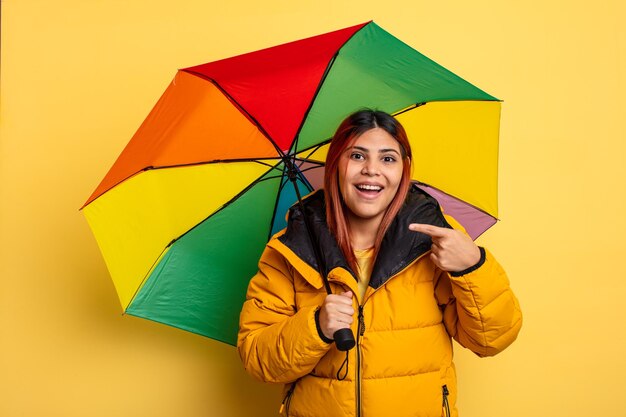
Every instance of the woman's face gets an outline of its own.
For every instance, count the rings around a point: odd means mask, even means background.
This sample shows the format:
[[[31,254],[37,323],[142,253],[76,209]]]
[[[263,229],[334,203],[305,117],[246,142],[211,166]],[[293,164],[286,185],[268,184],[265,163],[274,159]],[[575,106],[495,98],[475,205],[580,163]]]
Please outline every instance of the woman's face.
[[[373,222],[377,228],[381,221],[387,208],[395,196],[402,178],[403,162],[399,144],[391,135],[381,128],[374,128],[360,135],[352,145],[346,148],[340,158],[338,168],[339,186],[342,197],[349,211],[348,220],[350,224],[368,222]]]

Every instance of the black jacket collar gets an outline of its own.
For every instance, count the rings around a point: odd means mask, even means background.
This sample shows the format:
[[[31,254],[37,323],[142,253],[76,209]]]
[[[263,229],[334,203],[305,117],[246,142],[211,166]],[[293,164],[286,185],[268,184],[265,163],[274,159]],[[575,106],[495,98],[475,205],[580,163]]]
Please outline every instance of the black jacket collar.
[[[420,256],[430,250],[431,240],[429,236],[408,230],[408,225],[412,223],[421,223],[450,228],[444,217],[436,200],[413,184],[408,194],[406,201],[384,236],[378,256],[373,267],[369,285],[376,289],[382,285],[392,276],[404,269]],[[309,221],[313,240],[318,247],[321,258],[321,268],[316,257],[302,214],[301,206],[297,203],[290,209],[287,230],[279,239],[299,257],[313,268],[327,276],[329,271],[337,267],[346,269],[356,276],[349,266],[338,245],[327,226],[326,219],[324,193],[320,190],[310,195],[303,200],[304,211]]]

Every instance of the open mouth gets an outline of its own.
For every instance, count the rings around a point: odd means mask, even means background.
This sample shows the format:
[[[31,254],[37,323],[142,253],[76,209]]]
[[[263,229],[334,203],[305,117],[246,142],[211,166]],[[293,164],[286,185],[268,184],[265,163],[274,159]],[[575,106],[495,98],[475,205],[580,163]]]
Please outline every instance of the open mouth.
[[[378,193],[382,191],[383,187],[378,185],[364,184],[358,184],[354,186],[359,190],[359,191],[367,193]]]

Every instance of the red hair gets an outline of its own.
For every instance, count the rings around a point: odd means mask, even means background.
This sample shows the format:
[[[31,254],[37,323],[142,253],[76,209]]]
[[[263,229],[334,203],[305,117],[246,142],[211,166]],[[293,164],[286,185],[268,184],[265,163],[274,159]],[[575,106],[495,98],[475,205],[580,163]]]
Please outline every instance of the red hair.
[[[357,262],[350,239],[349,225],[347,221],[347,208],[343,200],[339,185],[339,164],[340,158],[344,151],[354,143],[359,136],[368,131],[375,128],[380,128],[386,131],[399,143],[402,157],[403,167],[401,180],[396,194],[387,208],[380,225],[374,242],[374,261],[377,256],[384,236],[389,226],[403,205],[411,183],[411,151],[409,142],[405,131],[401,124],[392,116],[384,112],[366,109],[356,112],[347,117],[339,126],[331,141],[326,160],[324,183],[324,191],[326,203],[326,216],[329,229],[336,239],[340,248],[353,271],[357,272]]]

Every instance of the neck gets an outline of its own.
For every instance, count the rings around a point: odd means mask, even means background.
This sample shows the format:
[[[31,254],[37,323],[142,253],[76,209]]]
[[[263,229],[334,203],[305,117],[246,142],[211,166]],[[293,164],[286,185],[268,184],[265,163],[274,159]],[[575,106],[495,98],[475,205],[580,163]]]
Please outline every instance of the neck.
[[[374,246],[376,238],[382,219],[382,215],[375,218],[365,219],[354,216],[348,216],[348,224],[351,244],[354,250],[361,250],[370,248]]]

